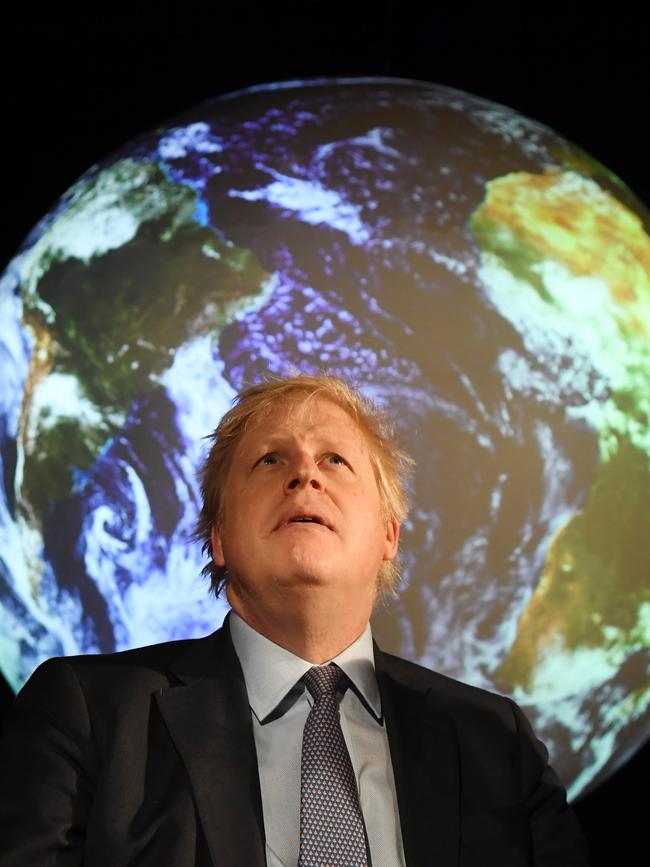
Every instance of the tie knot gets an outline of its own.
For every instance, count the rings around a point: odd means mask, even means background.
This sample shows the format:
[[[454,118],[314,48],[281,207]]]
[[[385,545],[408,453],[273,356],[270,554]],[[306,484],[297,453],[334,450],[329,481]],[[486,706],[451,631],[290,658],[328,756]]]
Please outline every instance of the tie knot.
[[[303,676],[303,680],[312,697],[317,701],[324,696],[336,693],[341,678],[342,672],[340,668],[334,664],[330,664],[325,666],[314,666]]]

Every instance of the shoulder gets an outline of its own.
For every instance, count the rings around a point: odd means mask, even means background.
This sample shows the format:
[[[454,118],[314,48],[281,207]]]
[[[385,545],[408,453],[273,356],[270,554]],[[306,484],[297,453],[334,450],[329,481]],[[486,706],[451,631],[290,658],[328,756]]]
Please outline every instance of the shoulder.
[[[512,699],[461,682],[400,658],[376,651],[376,669],[383,704],[386,697],[387,723],[397,732],[401,759],[416,749],[421,767],[434,767],[436,776],[445,765],[458,774],[461,805],[461,842],[472,863],[493,863],[510,863],[508,856],[514,854],[513,841],[518,838],[534,855],[535,865],[586,865],[585,843],[574,816],[567,806],[565,789],[548,762],[548,751],[534,734],[523,712]]]
[[[118,704],[137,703],[139,696],[146,697],[159,690],[176,685],[181,681],[173,672],[179,660],[194,658],[204,660],[206,669],[211,659],[218,658],[221,629],[205,638],[172,641],[114,653],[56,657],[44,661],[33,673],[17,696],[14,708],[19,709],[35,704],[45,707],[50,704],[55,708],[63,703],[105,707],[111,703]]]
[[[531,782],[531,789],[542,776],[561,789],[557,780],[548,767],[548,750],[535,735],[523,711],[511,698],[469,685],[400,658],[380,653],[377,659],[377,672],[383,699],[393,711],[393,721],[405,711],[410,715],[412,726],[428,725],[439,733],[445,731],[452,736],[454,744],[460,755],[470,756],[481,753],[481,774],[498,778],[506,767],[518,767]]]
[[[186,639],[160,643],[112,653],[65,656],[51,658],[43,662],[35,671],[31,679],[40,679],[59,676],[66,670],[83,680],[87,677],[109,678],[114,675],[125,677],[140,673],[154,678],[166,672],[175,660],[194,645],[208,642],[213,636],[199,639]]]
[[[106,754],[118,743],[145,744],[147,731],[152,721],[157,719],[156,699],[159,694],[181,689],[194,679],[200,679],[220,667],[219,659],[223,657],[223,629],[204,638],[173,641],[116,653],[51,658],[39,666],[18,694],[5,720],[4,730],[6,751],[6,738],[15,742],[29,731],[32,742],[36,738],[48,743],[60,738],[80,749],[82,744],[93,756]],[[85,766],[92,766],[88,759]]]
[[[53,671],[66,666],[81,677],[88,673],[94,676],[102,676],[102,672],[108,673],[117,672],[125,674],[131,671],[149,672],[153,674],[164,672],[181,655],[194,645],[208,642],[212,635],[197,639],[184,639],[154,644],[110,653],[77,655],[54,657],[43,662],[36,671]]]
[[[432,691],[436,695],[455,702],[481,705],[486,704],[490,706],[510,701],[505,697],[481,688],[473,686],[410,661],[377,649],[375,657],[378,677],[384,676],[394,680],[405,687],[418,691]]]
[[[484,689],[470,685],[402,658],[376,650],[376,669],[380,688],[403,690],[412,695],[419,695],[428,706],[451,717],[457,726],[487,726],[491,728],[495,726],[514,734],[521,728],[523,713],[512,699]]]

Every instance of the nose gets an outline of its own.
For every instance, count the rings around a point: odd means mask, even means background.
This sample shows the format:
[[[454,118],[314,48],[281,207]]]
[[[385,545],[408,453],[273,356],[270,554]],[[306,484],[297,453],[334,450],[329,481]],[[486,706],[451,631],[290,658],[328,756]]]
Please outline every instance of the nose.
[[[318,465],[313,458],[305,454],[301,454],[292,461],[288,469],[285,484],[285,491],[287,492],[309,487],[318,490],[322,490],[323,486]]]

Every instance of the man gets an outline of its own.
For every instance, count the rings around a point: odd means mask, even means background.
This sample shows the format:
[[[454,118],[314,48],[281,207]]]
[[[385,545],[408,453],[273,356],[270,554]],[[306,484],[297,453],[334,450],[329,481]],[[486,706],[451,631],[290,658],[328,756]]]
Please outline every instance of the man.
[[[368,621],[378,595],[392,587],[401,520],[405,517],[404,478],[410,462],[394,441],[379,412],[334,377],[300,376],[246,389],[218,427],[202,475],[203,506],[199,527],[215,592],[224,587],[233,611],[223,628],[205,639],[174,642],[119,654],[51,660],[40,667],[18,697],[8,725],[0,766],[4,795],[0,825],[0,867],[157,865],[235,867],[323,864],[371,864],[375,867],[524,867],[570,867],[587,864],[583,842],[560,785],[519,709],[511,701],[461,684],[373,648]]]

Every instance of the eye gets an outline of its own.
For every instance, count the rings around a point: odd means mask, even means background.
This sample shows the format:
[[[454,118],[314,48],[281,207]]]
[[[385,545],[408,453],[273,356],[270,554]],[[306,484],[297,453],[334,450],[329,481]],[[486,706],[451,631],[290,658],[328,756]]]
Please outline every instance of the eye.
[[[347,462],[339,455],[335,453],[327,455],[326,459],[328,463],[336,465],[347,466]]]
[[[265,465],[273,465],[278,463],[278,457],[276,453],[266,453],[258,462],[258,464]]]

